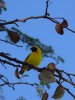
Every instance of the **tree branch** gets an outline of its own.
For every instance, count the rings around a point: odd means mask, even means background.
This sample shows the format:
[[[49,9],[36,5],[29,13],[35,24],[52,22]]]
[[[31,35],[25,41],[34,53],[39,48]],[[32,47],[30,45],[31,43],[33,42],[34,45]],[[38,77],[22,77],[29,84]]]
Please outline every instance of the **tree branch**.
[[[75,100],[75,95],[69,91],[69,89],[64,87],[64,88]]]
[[[33,69],[38,71],[39,72],[40,72],[47,69],[46,67],[42,68],[38,68],[29,64],[23,62],[14,58],[12,58],[8,56],[3,53],[0,53],[0,57],[1,56],[11,61],[13,61],[20,64],[25,64],[29,67],[26,67],[30,69],[29,70]],[[75,85],[70,79],[70,81],[67,79],[63,77],[58,74],[59,75],[54,75],[57,77],[61,79],[66,82],[67,82],[75,87]],[[15,65],[11,63],[8,64],[12,64],[10,65],[21,68],[21,66]],[[57,71],[59,69],[56,69],[56,73]],[[4,62],[5,62],[5,61],[4,60]]]
[[[14,86],[15,85],[19,85],[19,84],[23,85],[24,84],[32,86],[40,86],[36,83],[32,83],[24,82],[15,82],[13,83],[8,83],[0,84],[0,86],[4,86],[9,84]]]
[[[67,88],[63,86],[66,91],[75,99],[75,95]],[[58,85],[62,85],[61,84],[58,80],[56,81]]]
[[[0,26],[8,25],[9,24],[13,24],[17,22],[25,22],[32,19],[48,19],[48,20],[53,22],[54,23],[58,23],[60,22],[55,19],[57,18],[53,18],[49,16],[44,16],[46,15],[42,16],[32,16],[19,20],[21,19],[16,19],[11,21],[5,22],[0,23]],[[75,31],[74,31],[71,29],[67,27],[66,29],[72,32],[73,33],[75,33]],[[60,17],[60,19],[61,19],[61,18]],[[63,17],[63,19],[64,19],[64,18]]]
[[[0,53],[0,56],[5,58],[11,61],[21,64],[25,64],[29,67],[26,67],[30,69],[29,70],[33,69],[38,71],[39,72],[44,71],[42,70],[46,70],[46,67],[42,68],[38,68],[27,63],[25,63],[22,61],[18,60],[15,58],[10,57],[7,55],[3,53]],[[69,81],[68,79],[64,78],[63,77],[59,75],[60,76],[56,75],[54,76],[58,77],[64,81],[69,83],[74,86],[75,86],[75,85],[71,80]],[[13,66],[21,68],[21,66],[12,64],[13,63],[7,62],[5,59],[4,62],[9,64]],[[56,69],[57,74],[59,72],[57,71],[62,72],[60,70]],[[3,62],[2,59],[1,61]]]
[[[2,52],[1,51],[0,56],[7,59],[11,61],[13,61],[20,64],[21,64],[25,63],[21,61],[16,59],[16,58],[9,57],[9,56]]]
[[[6,40],[0,39],[0,41],[2,41],[9,44],[19,47],[23,47],[24,46],[17,45]]]
[[[18,67],[21,68],[21,66],[19,65],[14,64],[6,60],[4,60],[0,59],[1,65],[3,62],[3,66],[6,68],[4,65],[4,64],[8,64],[14,67]]]
[[[48,10],[49,0],[47,0],[46,3],[46,5],[45,16],[49,16]]]
[[[70,75],[74,75],[72,74],[68,74],[68,73],[61,70],[56,69],[55,71],[56,71],[58,75],[54,74],[54,76],[64,81],[65,82],[69,83],[70,84],[75,87],[75,83],[74,82],[73,83],[71,79],[69,80],[65,78],[62,76],[61,77],[57,71],[59,71],[65,74]],[[5,58],[11,61],[21,64],[25,64],[25,63],[14,58],[12,58],[8,56],[10,54],[0,53],[0,56]],[[8,85],[8,86],[13,88],[14,90],[14,85],[21,84],[25,84],[33,86],[34,84],[29,83],[25,82],[26,83],[17,82],[13,83],[7,82],[3,82],[5,83],[0,84],[0,86]],[[39,72],[43,71],[44,70],[48,70],[46,67],[42,68],[38,68],[34,66],[27,64],[28,67],[26,67],[30,69],[29,70],[33,69],[38,71]],[[75,96],[69,91],[70,90],[64,87],[65,90],[74,98],[75,98]],[[9,64],[11,64],[13,66],[21,68],[21,66],[15,65],[13,63],[9,62],[8,63]],[[1,62],[6,62],[7,63],[7,61],[5,60],[1,60],[0,58]],[[59,80],[58,83],[60,83],[61,84]],[[57,81],[56,80],[56,82],[57,82]]]

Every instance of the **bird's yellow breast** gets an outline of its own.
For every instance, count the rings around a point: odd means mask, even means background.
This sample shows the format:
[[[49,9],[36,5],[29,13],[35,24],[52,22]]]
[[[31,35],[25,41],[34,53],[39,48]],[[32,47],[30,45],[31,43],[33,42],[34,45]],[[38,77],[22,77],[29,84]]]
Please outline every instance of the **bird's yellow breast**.
[[[39,54],[35,52],[32,52],[29,56],[25,61],[26,62],[29,64],[31,64],[36,67],[39,65],[42,59],[42,54],[41,53]]]

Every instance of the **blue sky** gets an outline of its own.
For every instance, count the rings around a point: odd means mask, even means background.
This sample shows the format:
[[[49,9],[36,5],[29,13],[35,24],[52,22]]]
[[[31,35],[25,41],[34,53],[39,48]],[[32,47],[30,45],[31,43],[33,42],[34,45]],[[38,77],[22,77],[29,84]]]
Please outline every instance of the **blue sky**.
[[[62,36],[56,33],[55,28],[55,24],[47,20],[39,19],[37,20],[30,20],[25,23],[18,23],[19,25],[19,29],[23,32],[35,38],[37,38],[46,45],[51,45],[55,51],[56,55],[59,55],[64,58],[65,62],[64,64],[60,63],[56,66],[60,69],[63,69],[68,72],[73,73],[75,73],[75,38],[75,34],[65,29],[64,31],[64,35],[62,35]],[[4,19],[8,21],[11,20],[13,20],[17,18],[20,19],[28,17],[33,15],[34,16],[43,15],[45,10],[45,0],[5,0],[8,9],[7,11],[2,13],[2,15],[0,15],[1,18],[0,19]],[[49,7],[49,12],[52,18],[53,17],[63,17],[68,20],[69,28],[75,30],[75,22],[74,24],[75,18],[74,10],[75,8],[75,1],[73,0],[55,0],[51,0],[51,3]],[[36,91],[33,87],[29,86],[25,86],[23,85],[19,86],[19,85],[15,87],[15,91],[8,87],[7,86],[3,87],[4,92],[3,92],[6,99],[7,100],[15,100],[19,97],[22,96],[26,97],[27,100],[31,100],[29,99],[32,98],[32,100],[39,100],[41,99],[37,96]],[[23,48],[19,48],[8,44],[8,45],[0,41],[0,51],[6,52],[10,52],[11,55],[12,53],[12,57],[16,57],[20,60],[24,60],[26,56],[30,53],[30,50],[26,51],[25,46],[26,48],[26,45],[21,43],[21,41],[19,44],[23,45]],[[19,81],[15,78],[14,73],[15,69],[10,66],[7,65],[7,70],[2,67],[0,72],[2,72],[8,77],[11,82],[15,82],[16,80]],[[30,78],[29,79],[27,78],[26,77],[26,81],[33,82],[37,81],[37,82],[39,81],[37,75],[38,73],[31,71],[30,70],[29,74],[31,74]],[[50,58],[44,58],[39,67],[43,67],[47,65],[51,60]],[[70,100],[74,100],[70,95],[66,93],[64,97],[60,100],[66,100],[66,99]],[[54,91],[54,86],[57,84],[51,85],[52,86],[50,90],[49,91],[51,97],[52,95],[52,88]],[[0,37],[3,38],[7,35],[6,34],[4,31],[1,35],[0,33]],[[72,93],[75,93],[75,91],[72,86],[71,88],[70,86],[70,90],[74,92]],[[54,99],[50,99],[50,97],[49,96],[49,100],[52,100]],[[25,80],[19,80],[21,81],[25,81]],[[10,25],[7,26],[10,27]],[[64,85],[67,86],[67,84]],[[12,26],[14,26],[13,24]],[[38,80],[35,80],[36,79]]]

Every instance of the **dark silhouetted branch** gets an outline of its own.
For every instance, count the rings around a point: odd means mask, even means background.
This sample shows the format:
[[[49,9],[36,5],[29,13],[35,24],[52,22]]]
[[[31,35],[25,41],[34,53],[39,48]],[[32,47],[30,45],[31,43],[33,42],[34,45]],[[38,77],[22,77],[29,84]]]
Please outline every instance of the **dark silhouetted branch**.
[[[49,16],[48,12],[49,0],[47,0],[46,3],[46,5],[45,16]]]
[[[9,44],[19,47],[23,47],[24,46],[17,45],[6,40],[0,39],[0,41],[2,41]]]

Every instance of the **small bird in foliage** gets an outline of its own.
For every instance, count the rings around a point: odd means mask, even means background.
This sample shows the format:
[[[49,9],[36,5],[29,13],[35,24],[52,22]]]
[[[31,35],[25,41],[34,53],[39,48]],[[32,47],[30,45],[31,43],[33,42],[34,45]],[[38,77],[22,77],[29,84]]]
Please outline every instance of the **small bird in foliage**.
[[[42,59],[42,53],[41,48],[37,46],[32,46],[34,47],[30,48],[32,52],[28,55],[24,62],[35,67],[39,67],[38,66],[40,63]],[[26,65],[24,63],[19,73],[22,74],[26,71],[24,70],[28,70],[30,68],[26,68]]]

